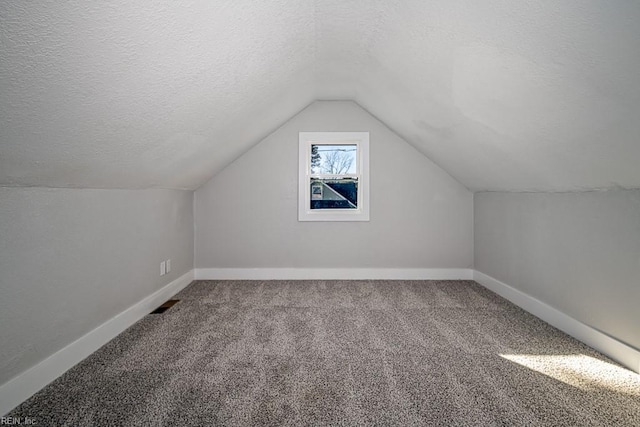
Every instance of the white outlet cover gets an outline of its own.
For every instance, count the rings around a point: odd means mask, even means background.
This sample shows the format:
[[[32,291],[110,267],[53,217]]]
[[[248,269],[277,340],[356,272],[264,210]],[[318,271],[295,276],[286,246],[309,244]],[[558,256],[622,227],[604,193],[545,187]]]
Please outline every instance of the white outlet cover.
[[[162,276],[166,274],[166,262],[164,261],[163,260],[160,264],[160,275]]]
[[[171,259],[168,259],[166,262],[166,273],[169,273],[171,270]]]

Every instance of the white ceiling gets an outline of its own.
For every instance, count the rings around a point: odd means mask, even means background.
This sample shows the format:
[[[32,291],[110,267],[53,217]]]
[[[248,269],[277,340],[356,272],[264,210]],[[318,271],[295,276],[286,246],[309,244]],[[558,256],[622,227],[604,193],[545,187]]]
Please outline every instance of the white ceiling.
[[[122,0],[106,2],[67,1],[0,2],[0,185],[115,188],[196,188],[305,106],[316,99],[353,99],[472,190],[565,191],[611,188],[640,188],[640,4],[636,0],[570,1],[379,0],[157,1],[135,2]]]

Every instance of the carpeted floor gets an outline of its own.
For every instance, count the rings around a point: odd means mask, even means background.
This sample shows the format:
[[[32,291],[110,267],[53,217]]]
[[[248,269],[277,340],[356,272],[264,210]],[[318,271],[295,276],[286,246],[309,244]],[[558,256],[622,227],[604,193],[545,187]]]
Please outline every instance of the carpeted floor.
[[[600,354],[470,281],[196,281],[175,297],[182,300],[163,314],[149,315],[14,410],[9,416],[35,418],[39,426],[347,425],[433,425],[482,426],[500,425],[599,426],[640,426],[640,376],[622,368]]]

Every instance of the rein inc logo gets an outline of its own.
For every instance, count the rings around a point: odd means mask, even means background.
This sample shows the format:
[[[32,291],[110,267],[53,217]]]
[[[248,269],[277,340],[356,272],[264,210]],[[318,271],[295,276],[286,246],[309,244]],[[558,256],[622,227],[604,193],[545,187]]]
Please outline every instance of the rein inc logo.
[[[25,417],[0,417],[0,425],[36,425],[38,424],[36,419],[35,418]]]

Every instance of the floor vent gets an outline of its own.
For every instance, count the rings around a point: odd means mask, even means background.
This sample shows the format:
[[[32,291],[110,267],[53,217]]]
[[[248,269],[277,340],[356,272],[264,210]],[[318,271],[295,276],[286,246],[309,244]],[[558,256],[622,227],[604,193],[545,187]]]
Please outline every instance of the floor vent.
[[[158,314],[163,313],[174,305],[180,301],[180,300],[175,299],[171,299],[162,304],[162,305],[150,313],[151,314]]]

